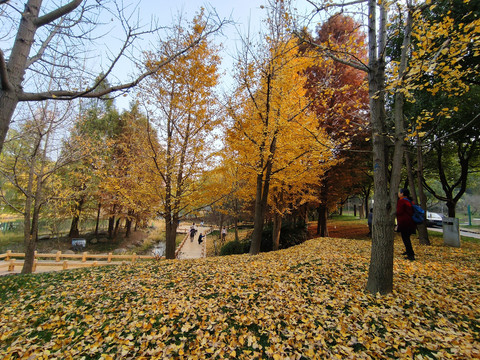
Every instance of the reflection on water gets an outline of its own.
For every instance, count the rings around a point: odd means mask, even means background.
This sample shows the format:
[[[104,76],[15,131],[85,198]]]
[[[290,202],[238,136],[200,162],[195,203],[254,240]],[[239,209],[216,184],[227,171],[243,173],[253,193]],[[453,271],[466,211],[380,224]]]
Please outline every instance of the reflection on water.
[[[163,241],[164,242],[159,242],[153,247],[152,251],[152,255],[157,256],[164,256],[165,254],[166,243]]]

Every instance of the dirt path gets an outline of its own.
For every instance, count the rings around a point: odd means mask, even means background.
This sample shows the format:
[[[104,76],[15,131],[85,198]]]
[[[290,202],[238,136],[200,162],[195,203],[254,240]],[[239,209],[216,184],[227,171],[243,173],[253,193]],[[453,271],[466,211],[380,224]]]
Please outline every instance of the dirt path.
[[[204,241],[200,244],[198,244],[198,238],[200,234],[205,234],[210,231],[210,227],[206,227],[198,226],[197,231],[192,241],[189,236],[187,238],[179,249],[177,257],[179,259],[190,259],[201,258],[205,257],[206,251],[206,243],[209,237],[208,235],[204,237]]]

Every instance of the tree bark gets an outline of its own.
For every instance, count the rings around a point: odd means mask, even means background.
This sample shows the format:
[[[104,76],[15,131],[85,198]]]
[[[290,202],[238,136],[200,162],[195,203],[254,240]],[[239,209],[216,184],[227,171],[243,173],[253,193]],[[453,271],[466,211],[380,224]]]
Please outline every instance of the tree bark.
[[[101,210],[101,203],[99,203],[98,206],[96,220],[95,232],[95,236],[97,236],[98,235],[99,225]]]
[[[426,197],[422,181],[423,177],[423,155],[420,140],[420,138],[417,133],[416,141],[417,140],[416,152],[417,160],[417,177],[418,195],[419,205],[425,210],[425,214],[427,214],[427,197]],[[428,234],[428,231],[425,223],[424,227],[425,229],[425,234],[421,229],[420,244],[425,245],[431,245]]]
[[[412,198],[415,204],[419,204],[415,183],[412,166],[408,152],[405,152],[405,157],[407,169],[408,180]],[[422,244],[429,244],[428,233],[426,225],[426,221],[421,224],[417,224],[418,235],[419,237],[419,242]]]
[[[386,15],[384,5],[380,5],[381,9],[379,32],[379,39],[377,39],[377,26],[376,1],[368,0],[369,12],[369,28],[368,32],[369,42],[369,70],[368,74],[370,107],[370,119],[373,143],[373,169],[375,190],[374,195],[374,209],[371,257],[366,288],[369,292],[385,294],[391,292],[393,288],[393,235],[394,211],[389,194],[387,150],[385,120],[385,65],[382,53],[384,49],[386,30],[382,24]],[[377,58],[377,49],[379,53]]]
[[[70,238],[79,237],[79,230],[78,228],[80,216],[85,198],[81,197],[76,206],[74,218],[73,216],[72,220],[70,230],[68,235]]]
[[[273,217],[273,235],[272,233],[273,241],[273,250],[278,250],[279,248],[280,237],[282,224],[282,216],[276,212],[275,213]]]

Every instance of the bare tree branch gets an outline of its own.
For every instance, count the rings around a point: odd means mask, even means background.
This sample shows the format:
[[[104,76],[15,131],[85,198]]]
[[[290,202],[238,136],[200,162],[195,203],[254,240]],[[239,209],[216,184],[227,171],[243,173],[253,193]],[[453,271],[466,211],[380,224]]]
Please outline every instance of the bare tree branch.
[[[49,99],[64,100],[70,100],[81,97],[82,98],[98,98],[117,91],[127,90],[136,86],[143,80],[159,71],[164,66],[171,62],[175,59],[183,55],[193,48],[210,35],[218,31],[226,22],[222,21],[218,25],[206,32],[186,47],[180,50],[158,63],[156,67],[141,74],[134,80],[130,82],[109,87],[101,90],[95,91],[111,72],[118,61],[123,54],[125,50],[133,40],[131,35],[125,42],[121,50],[117,56],[112,62],[111,65],[105,74],[97,80],[94,86],[83,91],[68,91],[66,90],[50,91],[38,93],[22,93],[18,95],[19,101],[40,101]]]
[[[43,26],[52,22],[71,12],[79,6],[82,2],[82,0],[74,0],[69,3],[51,12],[40,17],[34,22],[37,27],[37,28]]]

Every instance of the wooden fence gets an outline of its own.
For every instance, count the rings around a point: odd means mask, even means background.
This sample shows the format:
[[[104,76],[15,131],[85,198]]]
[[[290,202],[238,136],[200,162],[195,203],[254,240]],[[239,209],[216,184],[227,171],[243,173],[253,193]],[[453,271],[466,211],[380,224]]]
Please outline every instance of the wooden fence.
[[[70,268],[97,266],[116,264],[124,264],[128,262],[133,263],[138,260],[151,259],[159,259],[159,256],[136,255],[138,254],[126,255],[115,255],[111,253],[105,254],[91,254],[84,252],[81,254],[65,254],[60,251],[50,254],[35,253],[33,272],[37,271],[37,267],[59,267],[64,270]],[[15,266],[23,266],[24,261],[19,259],[25,259],[25,253],[14,253],[9,250],[4,254],[0,254],[0,271],[6,268],[12,272],[15,270]],[[93,261],[88,261],[89,259],[93,259]]]

